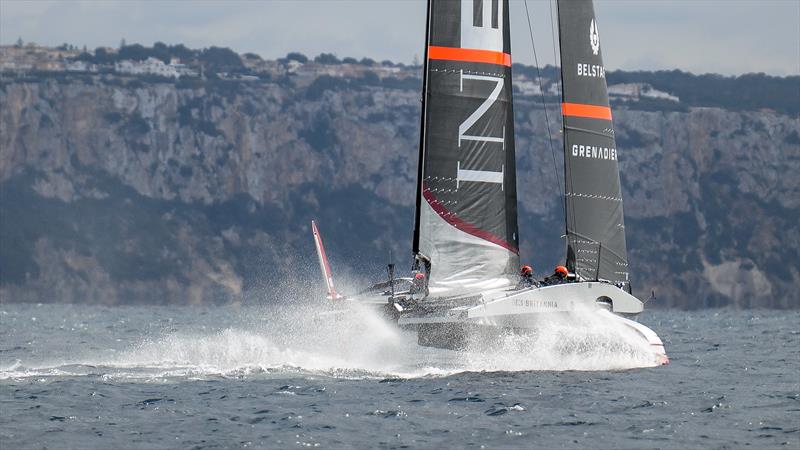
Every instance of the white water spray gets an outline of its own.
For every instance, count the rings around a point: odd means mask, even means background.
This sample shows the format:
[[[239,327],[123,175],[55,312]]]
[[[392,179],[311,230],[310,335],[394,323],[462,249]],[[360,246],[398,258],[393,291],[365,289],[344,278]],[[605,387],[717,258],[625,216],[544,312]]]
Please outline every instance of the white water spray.
[[[155,379],[220,376],[326,376],[348,378],[365,378],[445,376],[463,372],[561,370],[621,370],[654,365],[652,349],[635,331],[618,322],[605,320],[590,312],[573,313],[569,318],[548,317],[540,323],[535,334],[506,333],[489,340],[473,341],[465,351],[444,350],[417,346],[415,332],[404,331],[389,323],[368,307],[357,306],[335,313],[317,304],[274,306],[254,315],[255,310],[243,310],[241,314],[227,315],[224,321],[236,324],[225,327],[225,323],[212,331],[174,331],[152,335],[111,357],[100,360],[89,358],[35,368],[18,364],[0,370],[0,378],[96,375],[125,379]]]

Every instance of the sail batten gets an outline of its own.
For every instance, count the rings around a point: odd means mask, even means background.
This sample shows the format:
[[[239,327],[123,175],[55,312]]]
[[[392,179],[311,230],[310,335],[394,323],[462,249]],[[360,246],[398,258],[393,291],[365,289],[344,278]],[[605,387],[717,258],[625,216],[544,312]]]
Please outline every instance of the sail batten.
[[[417,204],[417,223],[414,246],[415,253],[430,266],[429,288],[432,294],[448,294],[463,290],[513,284],[518,264],[518,247],[515,163],[508,0],[430,0],[426,48],[424,102]]]
[[[564,139],[566,224],[567,232],[567,268],[583,278],[607,280],[629,288],[624,221],[617,148],[614,136],[613,117],[609,104],[598,25],[591,0],[558,0],[559,39],[561,52],[562,92],[562,108]]]

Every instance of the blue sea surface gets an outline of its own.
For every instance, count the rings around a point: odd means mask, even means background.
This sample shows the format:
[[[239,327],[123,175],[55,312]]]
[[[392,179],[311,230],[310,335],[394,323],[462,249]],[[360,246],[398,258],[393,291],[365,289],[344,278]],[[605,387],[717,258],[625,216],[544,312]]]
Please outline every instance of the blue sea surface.
[[[368,314],[324,315],[305,308],[247,307],[111,307],[68,305],[1,304],[0,309],[0,449],[35,448],[509,448],[800,448],[800,311],[693,311],[647,310],[639,320],[661,335],[671,360],[669,366],[649,367],[634,346],[621,345],[613,330],[554,328],[534,337],[507,336],[492,350],[458,352],[417,347],[412,334],[397,329]]]

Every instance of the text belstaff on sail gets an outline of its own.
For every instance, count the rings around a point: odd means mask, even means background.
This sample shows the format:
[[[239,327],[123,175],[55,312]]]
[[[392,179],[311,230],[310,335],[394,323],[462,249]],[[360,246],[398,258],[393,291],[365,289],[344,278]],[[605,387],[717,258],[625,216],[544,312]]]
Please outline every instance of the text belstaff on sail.
[[[577,63],[577,76],[600,78],[605,78],[605,71],[604,66],[595,64]]]
[[[572,157],[580,157],[600,159],[611,160],[617,160],[617,152],[616,148],[611,148],[588,145],[573,144],[571,148]]]

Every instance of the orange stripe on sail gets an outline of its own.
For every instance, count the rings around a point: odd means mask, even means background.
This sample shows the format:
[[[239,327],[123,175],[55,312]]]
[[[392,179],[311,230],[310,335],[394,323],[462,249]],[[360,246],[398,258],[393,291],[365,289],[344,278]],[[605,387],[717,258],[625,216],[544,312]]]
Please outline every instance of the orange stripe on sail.
[[[467,62],[484,63],[507,66],[511,67],[511,55],[506,53],[487,50],[459,48],[436,46],[428,46],[428,58],[434,60],[446,60]]]
[[[562,114],[565,116],[590,118],[612,120],[611,109],[608,107],[595,105],[574,103],[562,103]]]

